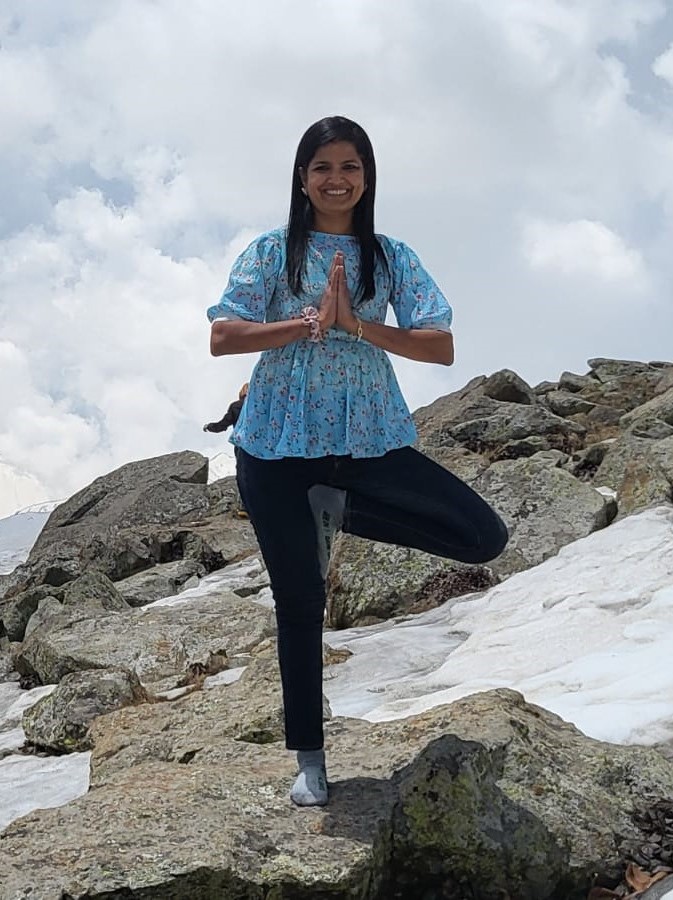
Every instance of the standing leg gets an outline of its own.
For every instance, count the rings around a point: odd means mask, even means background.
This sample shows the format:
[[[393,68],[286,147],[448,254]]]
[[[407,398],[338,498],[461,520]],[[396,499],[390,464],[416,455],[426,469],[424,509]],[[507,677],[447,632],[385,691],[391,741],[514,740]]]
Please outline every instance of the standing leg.
[[[370,539],[416,548],[441,556],[469,563],[486,563],[500,554],[506,545],[508,538],[506,526],[489,504],[467,485],[447,470],[411,447],[391,451],[379,458],[349,459],[339,466],[333,484],[348,491],[342,530]]]
[[[324,771],[322,712],[322,633],[325,603],[325,588],[319,565],[315,523],[308,499],[308,491],[325,467],[323,460],[284,459],[280,460],[261,460],[239,450],[237,477],[240,492],[256,534],[269,574],[275,603],[278,632],[278,652],[284,700],[286,747],[298,751],[300,775],[292,791],[292,798],[302,805],[317,805],[327,802],[327,788]]]

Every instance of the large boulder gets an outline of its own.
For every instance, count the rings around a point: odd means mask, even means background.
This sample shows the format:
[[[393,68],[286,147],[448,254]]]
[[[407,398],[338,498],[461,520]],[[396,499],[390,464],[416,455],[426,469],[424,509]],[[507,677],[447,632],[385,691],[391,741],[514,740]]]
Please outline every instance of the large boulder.
[[[129,463],[100,478],[59,505],[51,514],[24,564],[13,573],[9,590],[14,593],[40,582],[58,586],[72,580],[94,565],[114,580],[147,567],[155,562],[147,545],[135,532],[140,526],[169,526],[184,520],[197,520],[208,514],[209,502],[207,490],[208,460],[198,452],[186,451]]]
[[[168,563],[158,564],[147,570],[130,576],[115,583],[116,588],[127,603],[135,607],[144,606],[159,599],[180,593],[186,587],[191,585],[197,575],[204,573],[195,559],[182,558]]]
[[[90,741],[93,748],[91,767],[92,786],[96,787],[125,770],[146,761],[171,761],[190,760],[200,753],[210,754],[220,744],[230,739],[260,744],[282,741],[284,737],[283,705],[277,657],[272,653],[255,657],[245,669],[240,679],[231,684],[200,690],[171,701],[156,702],[141,706],[126,706],[97,719],[90,728]]]
[[[528,456],[542,450],[555,449],[571,452],[580,447],[585,430],[581,425],[553,414],[525,382],[508,369],[489,376],[474,379],[462,389],[439,399],[430,405],[418,410],[414,415],[418,430],[420,449],[436,457],[435,451],[459,446],[465,450],[494,459]]]
[[[24,713],[22,724],[28,743],[40,749],[58,753],[91,750],[89,727],[95,718],[120,707],[148,701],[149,697],[134,673],[121,669],[106,669],[72,673],[66,676],[54,690]]]
[[[4,900],[19,900],[28,894],[47,900],[124,897],[148,900],[209,900],[214,897],[353,900],[428,897],[535,900],[584,900],[594,877],[617,879],[621,871],[620,849],[624,842],[644,839],[635,813],[645,798],[655,799],[673,793],[673,765],[653,749],[618,747],[587,739],[576,729],[510,691],[495,691],[473,696],[403,721],[380,723],[336,719],[326,725],[331,799],[326,809],[296,811],[286,797],[295,767],[279,740],[266,745],[225,735],[222,725],[211,732],[202,723],[221,723],[214,697],[192,695],[180,701],[181,713],[172,715],[165,746],[145,752],[150,735],[127,730],[119,740],[114,733],[123,717],[136,717],[143,708],[121,710],[95,721],[94,790],[64,807],[33,812],[5,829],[0,847]],[[106,727],[111,743],[103,750]]]
[[[327,624],[333,628],[346,628],[368,624],[402,615],[419,613],[440,605],[452,597],[485,589],[499,582],[498,577],[486,566],[468,566],[408,548],[368,541],[352,535],[341,535],[335,542],[330,567],[328,583]]]
[[[673,500],[673,437],[656,440],[637,436],[627,431],[616,441],[610,445],[593,477],[593,483],[597,486],[606,486],[616,491],[620,517]]]
[[[63,623],[50,619],[43,627],[35,629],[24,642],[16,656],[15,665],[20,674],[45,684],[56,683],[72,672],[94,669],[122,668],[134,671],[144,684],[163,689],[179,685],[199,674],[213,674],[228,667],[233,660],[244,658],[259,644],[274,633],[273,615],[270,610],[242,599],[227,591],[222,591],[200,599],[198,603],[187,602],[172,606],[161,606],[123,612],[110,612],[93,616],[83,614],[80,618]]]
[[[507,525],[510,533],[509,542],[502,555],[488,565],[502,577],[532,567],[554,555],[564,546],[610,524],[617,512],[616,504],[588,485],[581,482],[562,469],[550,464],[548,459],[533,458],[494,463],[475,483],[474,488],[493,503]]]

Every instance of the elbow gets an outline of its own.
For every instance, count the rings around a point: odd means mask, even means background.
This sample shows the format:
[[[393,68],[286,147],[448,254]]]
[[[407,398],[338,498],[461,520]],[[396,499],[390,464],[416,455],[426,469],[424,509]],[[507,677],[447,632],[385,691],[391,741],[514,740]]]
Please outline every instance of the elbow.
[[[210,339],[210,352],[212,356],[217,357],[228,354],[229,350],[227,344],[226,328],[221,327],[225,323],[216,322],[212,324]]]
[[[445,333],[441,348],[440,357],[437,361],[442,365],[449,366],[453,364],[454,360],[454,350],[453,335],[450,333]]]

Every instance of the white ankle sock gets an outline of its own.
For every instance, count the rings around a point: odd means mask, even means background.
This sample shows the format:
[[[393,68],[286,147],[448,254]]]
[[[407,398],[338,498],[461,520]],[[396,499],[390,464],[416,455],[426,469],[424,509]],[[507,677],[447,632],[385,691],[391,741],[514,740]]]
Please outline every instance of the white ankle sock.
[[[297,751],[297,761],[299,768],[299,773],[290,793],[292,801],[299,806],[312,806],[325,805],[328,801],[328,788],[327,784],[324,749],[315,751]]]

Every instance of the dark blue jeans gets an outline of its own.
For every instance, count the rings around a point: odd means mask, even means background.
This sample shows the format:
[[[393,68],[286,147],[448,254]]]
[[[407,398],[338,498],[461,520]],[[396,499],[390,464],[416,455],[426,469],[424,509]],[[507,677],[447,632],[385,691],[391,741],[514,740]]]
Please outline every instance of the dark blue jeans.
[[[484,563],[500,555],[507,542],[507,530],[501,519],[481,497],[453,474],[409,446],[377,458],[355,459],[351,456],[262,460],[240,450],[237,456],[237,478],[240,492],[255,531],[270,577],[275,604],[278,629],[278,650],[284,700],[287,749],[312,750],[323,747],[322,708],[322,633],[325,604],[325,587],[318,561],[316,529],[307,494],[312,485],[324,484],[347,491],[343,531],[373,540],[407,546],[466,563]]]

